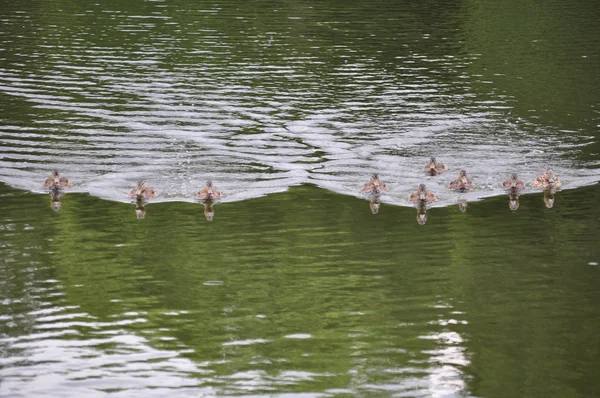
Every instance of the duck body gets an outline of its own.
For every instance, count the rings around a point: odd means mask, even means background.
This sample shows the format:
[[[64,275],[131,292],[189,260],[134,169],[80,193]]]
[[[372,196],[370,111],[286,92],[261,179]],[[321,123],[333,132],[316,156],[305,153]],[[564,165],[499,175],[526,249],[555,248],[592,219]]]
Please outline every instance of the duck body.
[[[461,191],[465,191],[473,189],[474,186],[473,186],[472,182],[468,179],[467,174],[465,170],[461,170],[457,179],[451,182],[448,186],[449,190],[450,189]]]
[[[561,184],[560,180],[558,178],[554,173],[552,169],[548,169],[548,170],[538,176],[534,182],[533,180],[532,186],[538,188],[551,189],[560,188]]]
[[[519,179],[516,173],[512,173],[510,177],[502,183],[502,187],[506,190],[510,190],[512,192],[516,192],[525,188],[525,185],[522,180]]]
[[[213,184],[211,180],[209,180],[203,188],[198,192],[196,196],[198,199],[207,200],[221,199],[223,196],[221,191],[216,188]]]
[[[364,185],[361,191],[366,192],[377,194],[382,191],[388,191],[388,187],[380,180],[377,174],[373,174],[370,179],[368,183]]]
[[[46,180],[43,186],[44,188],[48,188],[56,190],[61,189],[68,188],[72,188],[72,182],[66,177],[61,175],[58,170],[53,170],[50,176]]]
[[[437,197],[430,191],[428,190],[424,184],[420,184],[417,190],[412,194],[410,196],[408,200],[412,202],[432,202],[437,201]]]
[[[429,162],[425,167],[425,172],[430,175],[434,176],[440,173],[447,171],[448,169],[445,165],[437,161],[435,157],[431,157]]]
[[[138,201],[151,198],[155,198],[157,195],[156,191],[148,186],[143,181],[139,181],[134,189],[129,193],[128,198],[134,198]]]

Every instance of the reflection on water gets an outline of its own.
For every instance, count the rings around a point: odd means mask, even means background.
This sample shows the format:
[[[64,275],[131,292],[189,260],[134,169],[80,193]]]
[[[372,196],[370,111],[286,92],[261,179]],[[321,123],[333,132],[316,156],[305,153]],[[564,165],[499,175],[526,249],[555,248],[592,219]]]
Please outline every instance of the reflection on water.
[[[135,210],[136,218],[139,219],[144,219],[146,215],[146,204],[144,200],[142,199],[137,199],[135,205]]]
[[[546,207],[550,209],[554,206],[555,198],[555,190],[553,189],[546,189],[548,190],[544,190],[543,197],[544,202]]]
[[[213,220],[215,211],[214,210],[214,201],[209,199],[202,201],[204,208],[204,215],[207,221],[209,221],[209,222]]]
[[[516,192],[512,192],[512,191],[508,193],[509,199],[509,206],[510,210],[514,211],[518,210],[519,206],[519,194]]]
[[[507,218],[504,197],[472,204],[469,213],[456,218],[456,208],[435,208],[434,228],[423,228],[404,221],[414,217],[413,209],[390,206],[381,218],[364,212],[364,201],[308,186],[264,198],[225,204],[218,222],[206,223],[196,217],[200,203],[155,203],[152,215],[141,223],[131,222],[130,205],[101,200],[85,195],[69,193],[69,206],[58,213],[48,211],[44,196],[25,193],[0,185],[0,202],[4,210],[0,219],[0,351],[1,396],[86,396],[105,391],[127,397],[211,395],[332,394],[386,396],[393,392],[416,396],[515,396],[527,386],[536,397],[570,386],[584,396],[597,386],[598,356],[572,349],[573,345],[596,346],[600,304],[596,294],[600,276],[590,264],[597,261],[597,186],[562,193],[567,197],[552,212],[540,213],[539,194],[520,197],[526,210]],[[534,386],[513,374],[514,367],[497,363],[527,363],[528,374],[537,380]],[[571,384],[574,372],[582,383]]]
[[[0,243],[0,396],[113,396],[129,397],[221,395],[476,396],[595,396],[600,389],[598,272],[598,186],[584,187],[600,180],[597,94],[600,27],[595,2],[546,1],[543,8],[524,2],[373,1],[338,4],[334,2],[156,1],[124,2],[28,2],[5,0],[0,8],[0,181]],[[550,167],[562,178],[561,200],[554,203],[553,192],[522,191],[519,213],[507,213],[502,178],[515,171],[528,183]],[[54,168],[72,179],[73,187],[59,212],[49,210],[43,183]],[[147,218],[145,203],[135,203],[136,223],[127,194],[142,179],[160,194]],[[434,208],[417,210],[417,224],[405,198],[422,183],[439,197]],[[389,190],[370,200],[371,214],[390,203],[377,218],[366,212],[362,187],[373,173],[379,174]],[[196,201],[196,194],[209,179],[226,193],[214,220],[214,203]],[[469,192],[453,192],[447,186],[463,168],[477,187]],[[422,168],[433,155],[445,163],[449,172],[430,176]],[[60,193],[51,196],[51,208],[60,208]]]

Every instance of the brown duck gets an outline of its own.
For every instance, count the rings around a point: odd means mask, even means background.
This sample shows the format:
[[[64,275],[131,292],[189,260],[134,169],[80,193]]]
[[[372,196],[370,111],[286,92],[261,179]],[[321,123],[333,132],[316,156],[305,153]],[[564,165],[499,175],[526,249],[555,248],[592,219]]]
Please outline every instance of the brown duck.
[[[199,199],[206,200],[210,200],[219,199],[223,197],[222,192],[216,188],[213,184],[211,180],[209,180],[203,188],[197,193],[196,197]]]
[[[420,184],[417,190],[412,194],[410,196],[408,200],[412,202],[420,201],[423,202],[432,202],[437,201],[437,198],[431,191],[427,190],[425,185],[424,184]]]
[[[57,189],[71,188],[72,184],[70,180],[66,177],[61,175],[58,170],[53,170],[50,176],[46,180],[43,186],[44,188]]]
[[[365,184],[361,190],[362,191],[368,192],[376,194],[380,192],[381,191],[388,191],[388,187],[380,180],[377,174],[373,174],[367,184]]]
[[[525,185],[522,180],[519,179],[516,173],[512,173],[510,177],[502,183],[502,188],[515,192],[525,188]]]
[[[145,199],[154,198],[158,195],[155,190],[147,186],[144,181],[139,181],[134,189],[129,193],[128,198],[134,198],[139,201]]]
[[[461,170],[457,179],[451,182],[448,186],[449,189],[457,190],[461,191],[465,191],[473,189],[473,185],[471,181],[469,180],[468,179],[467,174],[465,170]]]
[[[532,186],[538,188],[551,189],[556,188],[560,188],[561,184],[560,180],[555,175],[552,169],[549,169],[538,176],[534,182],[533,180]]]
[[[425,172],[430,175],[434,176],[440,173],[447,171],[448,169],[445,165],[437,161],[435,157],[431,157],[429,162],[425,167]]]

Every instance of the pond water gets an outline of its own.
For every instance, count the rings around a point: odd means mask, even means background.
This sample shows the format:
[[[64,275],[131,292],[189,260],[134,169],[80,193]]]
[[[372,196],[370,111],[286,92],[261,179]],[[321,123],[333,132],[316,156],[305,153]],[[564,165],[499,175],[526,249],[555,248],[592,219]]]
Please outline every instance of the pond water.
[[[600,159],[600,14],[594,1],[506,1],[322,1],[318,2],[146,0],[132,2],[63,0],[51,2],[4,0],[0,9],[0,310],[0,396],[302,396],[480,396],[485,397],[594,396],[599,389],[600,276],[598,242]],[[53,168],[65,173],[75,183],[55,212],[42,184]],[[422,226],[407,197],[423,181],[439,197]],[[564,182],[551,207],[529,183],[550,166]],[[146,180],[160,195],[146,206],[144,220],[126,196],[138,180]],[[511,211],[500,183],[514,171],[528,184],[517,211]],[[382,195],[378,214],[359,189],[376,172],[391,189]],[[226,196],[213,207],[194,201],[194,194],[211,178]],[[465,168],[476,186],[474,191],[459,195],[446,187]],[[422,170],[431,155],[450,166],[447,173],[429,178]],[[469,202],[464,214],[455,204]]]

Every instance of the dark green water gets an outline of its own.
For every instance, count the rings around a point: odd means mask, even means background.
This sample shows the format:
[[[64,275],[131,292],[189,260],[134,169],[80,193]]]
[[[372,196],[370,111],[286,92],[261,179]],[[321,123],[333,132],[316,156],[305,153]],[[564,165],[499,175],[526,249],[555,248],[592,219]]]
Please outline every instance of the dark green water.
[[[600,263],[598,226],[600,190],[600,9],[595,1],[337,1],[55,0],[4,0],[0,6],[0,397],[166,397],[230,396],[315,397],[335,396],[464,397],[593,397],[600,391]],[[550,210],[529,184],[545,167],[552,167],[564,184]],[[71,178],[74,184],[55,213],[41,184],[55,167]],[[422,226],[406,197],[423,181],[440,198]],[[139,221],[126,193],[142,178],[160,194],[146,208],[146,217]],[[389,187],[375,216],[359,190],[372,173],[379,173]],[[209,178],[227,195],[214,208],[214,221],[206,222],[204,206],[192,198]],[[514,171],[528,184],[517,211],[512,213],[500,183]],[[462,167],[468,171],[477,189],[461,196],[445,188]],[[428,178],[422,168],[433,154],[450,167],[448,174]],[[456,202],[469,200],[467,213],[460,212]]]
[[[417,225],[414,209],[382,204],[378,215],[372,215],[367,202],[306,185],[263,198],[217,205],[213,222],[205,222],[202,204],[180,203],[150,204],[145,219],[137,221],[133,205],[110,202],[80,194],[66,194],[60,213],[49,209],[49,197],[0,187],[2,209],[0,266],[2,379],[1,390],[4,396],[84,396],[110,390],[125,396],[252,395],[295,393],[307,395],[388,396],[484,396],[488,397],[593,396],[600,386],[597,376],[600,366],[600,278],[598,232],[600,185],[557,193],[554,209],[545,209],[541,194],[521,196],[519,211],[511,213],[503,196],[471,204],[464,214],[456,206],[430,210],[427,225]]]

